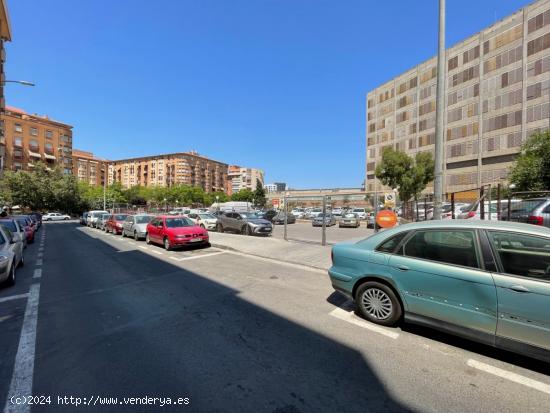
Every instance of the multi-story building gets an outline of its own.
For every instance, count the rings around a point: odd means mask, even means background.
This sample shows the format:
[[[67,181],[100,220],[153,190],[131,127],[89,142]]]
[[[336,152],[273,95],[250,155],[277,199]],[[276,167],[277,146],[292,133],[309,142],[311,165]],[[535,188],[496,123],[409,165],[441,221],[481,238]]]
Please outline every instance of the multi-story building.
[[[282,183],[276,182],[274,183],[265,185],[264,188],[268,193],[277,192],[282,192],[286,190],[287,189],[287,185],[286,183]]]
[[[3,165],[4,169],[17,170],[31,170],[37,162],[43,162],[49,167],[60,166],[66,174],[72,174],[72,126],[67,124],[52,120],[45,115],[29,114],[22,110],[8,106],[0,115],[0,119],[4,126],[4,137],[3,144],[5,152]]]
[[[162,186],[185,185],[201,187],[207,192],[221,191],[225,189],[228,165],[202,156],[195,152],[176,153],[127,159],[122,160],[110,161],[108,169],[108,183],[119,182],[126,188],[138,185],[145,186]]]
[[[73,149],[73,174],[77,177],[79,181],[83,181],[95,186],[103,186],[107,175],[109,161],[95,157],[91,152],[84,151]]]
[[[445,187],[447,192],[464,190],[488,184],[504,183],[523,142],[533,133],[550,127],[550,0],[541,0],[531,4],[480,32],[446,50],[445,141]],[[383,150],[388,146],[413,154],[422,151],[434,152],[435,130],[435,110],[437,61],[434,57],[371,91],[367,94],[367,144],[366,191],[383,189],[374,175],[376,166],[381,159]]]
[[[8,12],[7,5],[5,0],[0,0],[0,114],[4,111],[5,107],[4,88],[5,73],[4,72],[5,53],[4,44],[5,41],[11,41],[11,31]],[[6,147],[5,134],[3,120],[0,118],[0,175],[4,167],[4,163]]]
[[[247,168],[234,165],[228,166],[228,178],[226,190],[228,195],[238,192],[243,189],[247,189],[255,190],[259,181],[263,188],[264,182],[264,174],[263,170],[252,168]]]

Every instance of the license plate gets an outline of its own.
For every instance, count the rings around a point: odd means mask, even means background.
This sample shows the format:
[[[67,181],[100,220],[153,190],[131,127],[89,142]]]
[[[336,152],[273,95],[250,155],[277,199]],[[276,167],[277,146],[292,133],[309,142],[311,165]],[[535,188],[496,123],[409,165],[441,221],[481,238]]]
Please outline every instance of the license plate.
[[[194,238],[189,241],[191,242],[200,242],[203,240],[200,238]]]

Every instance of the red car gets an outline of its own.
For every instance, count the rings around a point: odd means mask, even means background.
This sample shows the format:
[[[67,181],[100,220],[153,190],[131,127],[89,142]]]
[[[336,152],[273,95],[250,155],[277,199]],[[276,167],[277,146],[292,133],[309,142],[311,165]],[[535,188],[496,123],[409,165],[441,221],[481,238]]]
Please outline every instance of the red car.
[[[20,226],[24,229],[27,241],[27,243],[32,243],[34,242],[35,234],[35,230],[33,224],[29,218],[25,216],[12,216],[8,218],[17,220]]]
[[[105,224],[105,232],[111,232],[114,234],[122,234],[122,226],[128,215],[129,214],[111,214]]]
[[[198,226],[192,221],[186,217],[182,216],[169,216],[158,216],[154,218],[148,223],[147,228],[146,240],[147,244],[155,243],[163,245],[167,251],[175,247],[196,244],[209,244],[209,236],[207,230]]]

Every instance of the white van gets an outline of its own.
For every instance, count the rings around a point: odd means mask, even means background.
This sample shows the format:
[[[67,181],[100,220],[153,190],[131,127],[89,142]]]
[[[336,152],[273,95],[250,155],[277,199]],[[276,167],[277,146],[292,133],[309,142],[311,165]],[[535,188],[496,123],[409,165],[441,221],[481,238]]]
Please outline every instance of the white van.
[[[109,214],[109,212],[108,211],[100,210],[97,210],[93,211],[89,211],[87,217],[87,226],[97,228],[97,223],[99,218],[104,214]]]

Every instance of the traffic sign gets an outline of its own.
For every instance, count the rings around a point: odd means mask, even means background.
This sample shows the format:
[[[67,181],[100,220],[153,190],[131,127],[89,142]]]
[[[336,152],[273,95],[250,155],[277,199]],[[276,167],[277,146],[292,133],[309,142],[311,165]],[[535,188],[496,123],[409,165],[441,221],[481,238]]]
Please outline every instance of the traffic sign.
[[[389,228],[395,226],[397,223],[397,216],[393,211],[387,210],[381,210],[376,216],[376,222],[380,227],[385,228]]]
[[[386,208],[394,208],[395,206],[395,194],[393,193],[386,193],[384,196],[384,204]]]

